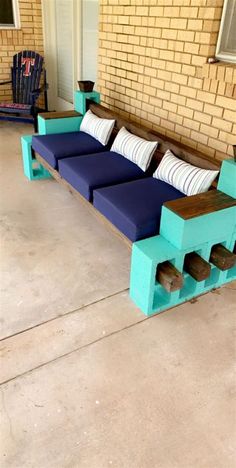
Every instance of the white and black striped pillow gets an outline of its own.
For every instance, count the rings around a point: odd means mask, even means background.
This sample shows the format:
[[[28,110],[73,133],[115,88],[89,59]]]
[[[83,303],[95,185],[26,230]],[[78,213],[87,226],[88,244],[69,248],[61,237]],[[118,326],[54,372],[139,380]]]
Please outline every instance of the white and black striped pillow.
[[[218,175],[219,171],[201,169],[183,161],[179,159],[169,150],[167,150],[153,176],[154,177],[168,183],[173,186],[181,192],[189,196],[204,192],[208,190],[213,181],[216,177]]]
[[[148,168],[152,157],[159,142],[148,141],[144,139],[130,133],[123,127],[122,127],[116,137],[110,150],[120,154],[136,164],[144,171]]]
[[[115,124],[115,120],[106,119],[102,119],[97,116],[93,114],[89,109],[84,116],[82,121],[81,123],[80,130],[92,136],[102,144],[105,145],[108,143],[111,134],[114,126]]]

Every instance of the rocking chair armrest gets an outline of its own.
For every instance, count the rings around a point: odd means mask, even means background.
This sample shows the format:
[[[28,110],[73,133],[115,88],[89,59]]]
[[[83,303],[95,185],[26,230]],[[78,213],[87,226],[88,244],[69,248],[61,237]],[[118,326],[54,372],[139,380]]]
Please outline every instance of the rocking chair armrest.
[[[48,88],[49,87],[48,84],[45,84],[39,88],[32,91],[31,92],[30,94],[33,95],[38,95],[44,91],[46,91]]]
[[[12,80],[4,82],[0,82],[0,86],[3,85],[12,83]]]

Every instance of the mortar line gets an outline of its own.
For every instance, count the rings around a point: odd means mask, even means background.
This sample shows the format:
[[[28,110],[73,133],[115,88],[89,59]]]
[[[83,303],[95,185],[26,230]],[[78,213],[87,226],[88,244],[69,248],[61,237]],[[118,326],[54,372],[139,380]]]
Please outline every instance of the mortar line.
[[[66,316],[77,312],[81,312],[82,311],[88,307],[104,301],[129,290],[129,287],[124,289],[117,292],[97,300],[93,302],[89,303],[77,308],[60,315],[57,316],[32,326],[25,329],[2,338],[0,338],[0,343],[5,341],[9,339],[27,332],[35,328],[37,328],[44,325],[49,323]]]
[[[21,377],[23,377],[33,372],[34,371],[44,367],[53,363],[72,354],[87,348],[99,342],[111,337],[112,336],[120,333],[136,326],[148,320],[155,318],[157,315],[153,314],[155,315],[149,316],[145,316],[144,318],[139,321],[122,328],[118,330],[114,331],[107,335],[103,336],[100,337],[95,340],[88,343],[72,350],[68,352],[54,358],[35,367],[15,376],[0,383],[0,388],[4,385],[5,385]]]

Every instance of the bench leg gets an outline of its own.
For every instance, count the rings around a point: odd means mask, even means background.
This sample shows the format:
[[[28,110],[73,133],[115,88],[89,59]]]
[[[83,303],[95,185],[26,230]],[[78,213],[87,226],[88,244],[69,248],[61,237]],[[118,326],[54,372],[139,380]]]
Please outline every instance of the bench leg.
[[[35,159],[31,144],[32,144],[32,135],[26,135],[21,138],[22,149],[23,167],[25,176],[30,180],[37,180],[50,178],[52,177],[50,173]]]

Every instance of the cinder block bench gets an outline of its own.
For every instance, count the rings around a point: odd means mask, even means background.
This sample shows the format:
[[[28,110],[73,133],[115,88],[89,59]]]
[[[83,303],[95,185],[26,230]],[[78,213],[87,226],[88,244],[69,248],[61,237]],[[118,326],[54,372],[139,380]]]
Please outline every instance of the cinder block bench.
[[[43,115],[39,125],[41,136],[33,138],[40,145],[34,144],[35,155],[32,151],[32,136],[22,137],[23,157],[25,174],[30,180],[51,176],[68,188],[70,192],[85,202],[87,206],[117,232],[132,249],[130,296],[147,316],[159,312],[197,296],[236,278],[235,263],[236,214],[235,189],[236,173],[234,161],[224,161],[221,171],[217,189],[215,183],[213,189],[203,194],[187,197],[170,185],[152,178],[153,173],[167,149],[171,149],[181,159],[203,169],[220,169],[219,163],[198,152],[147,128],[139,126],[122,118],[117,114],[98,104],[98,92],[88,97],[80,93],[76,95],[77,108],[74,112]],[[121,127],[125,126],[131,133],[151,141],[158,140],[159,144],[147,173],[143,174],[141,170],[131,162],[123,158],[122,164],[118,166],[120,155],[112,155],[111,151],[102,152],[97,148],[94,154],[85,154],[71,144],[71,137],[78,138],[80,123],[83,115],[78,114],[79,108],[84,112],[89,108],[99,117],[116,120],[114,131],[115,136]],[[61,133],[61,128],[66,128],[68,132]],[[67,118],[69,123],[63,127],[63,123]],[[67,149],[73,153],[71,158]],[[140,238],[144,240],[131,243]],[[47,155],[52,152],[53,157]]]

